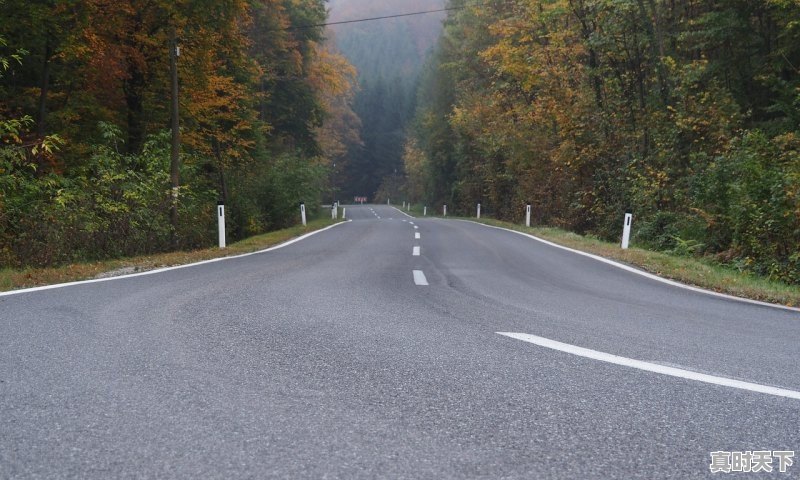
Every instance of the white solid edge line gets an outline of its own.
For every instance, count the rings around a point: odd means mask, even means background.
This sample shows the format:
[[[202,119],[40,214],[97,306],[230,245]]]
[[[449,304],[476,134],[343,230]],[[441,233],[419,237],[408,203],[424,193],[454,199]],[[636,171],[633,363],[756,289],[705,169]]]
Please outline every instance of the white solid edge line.
[[[567,247],[545,240],[530,234],[492,225],[488,225],[470,220],[452,219],[453,220],[477,224],[486,227],[505,231],[521,235],[551,246],[596,260],[632,273],[663,283],[680,288],[700,293],[730,300],[756,305],[769,307],[798,312],[800,312],[800,308],[792,307],[734,296],[713,291],[689,285],[676,281],[667,279],[636,268],[631,267],[603,257]]]
[[[319,230],[313,231],[275,246],[253,252],[238,255],[222,257],[187,264],[161,268],[142,272],[111,277],[78,281],[35,287],[4,292],[0,292],[0,297],[67,287],[86,284],[105,282],[161,273],[173,270],[182,269],[217,262],[251,256],[277,250],[288,246],[303,240],[307,238],[335,227],[352,222],[352,220],[347,220],[324,228]]]
[[[415,239],[420,239],[420,234],[419,232],[415,232]]]
[[[722,386],[800,400],[800,392],[792,390],[758,384],[711,375],[628,358],[568,344],[528,334],[508,332],[495,332],[500,335],[534,344],[543,347],[591,359],[650,372]]]
[[[420,256],[420,247],[418,246],[414,246],[413,249],[412,255],[415,256]]]
[[[392,206],[392,208],[393,208],[407,217],[412,218],[416,218],[410,215],[405,212],[404,212],[396,207]]]
[[[425,273],[420,270],[414,270],[413,273],[414,281],[416,285],[421,286],[427,286],[429,285],[426,278],[424,274]]]

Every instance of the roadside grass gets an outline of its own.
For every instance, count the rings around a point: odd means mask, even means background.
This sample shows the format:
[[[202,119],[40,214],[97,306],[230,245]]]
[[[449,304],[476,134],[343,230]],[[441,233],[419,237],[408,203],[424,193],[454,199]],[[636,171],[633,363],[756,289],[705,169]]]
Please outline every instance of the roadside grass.
[[[0,291],[5,291],[98,278],[100,276],[113,276],[121,274],[142,272],[172,266],[182,265],[217,258],[250,253],[271,247],[339,222],[326,218],[309,221],[306,227],[300,225],[251,237],[229,245],[223,250],[216,247],[191,251],[180,251],[134,257],[73,264],[50,268],[0,269]]]
[[[447,218],[472,221],[526,233],[560,245],[615,260],[659,276],[716,292],[793,307],[800,307],[800,287],[790,285],[714,263],[702,258],[677,256],[666,253],[647,250],[632,245],[628,250],[622,250],[618,244],[552,227],[527,227],[513,223],[487,218],[476,219],[472,218],[448,216]],[[429,207],[428,217],[442,218],[440,214],[432,215]]]

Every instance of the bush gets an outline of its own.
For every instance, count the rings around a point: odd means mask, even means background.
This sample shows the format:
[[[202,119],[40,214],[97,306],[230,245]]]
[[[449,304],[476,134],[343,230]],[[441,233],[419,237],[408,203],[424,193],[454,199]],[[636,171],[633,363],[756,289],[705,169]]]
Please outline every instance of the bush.
[[[267,159],[264,153],[259,164],[249,166],[246,172],[233,173],[229,203],[231,207],[231,232],[235,238],[244,238],[270,230],[284,228],[298,223],[300,219],[299,208],[300,203],[305,202],[309,219],[318,213],[327,169],[322,164],[308,160],[299,155],[282,154],[273,159]]]
[[[657,250],[670,250],[675,248],[676,244],[676,240],[679,236],[679,230],[677,226],[677,221],[678,215],[673,212],[658,212],[650,218],[643,219],[639,221],[633,238],[635,242]]]
[[[88,161],[65,176],[54,173],[39,175],[19,151],[13,152],[8,148],[2,150],[3,166],[6,171],[0,180],[0,207],[0,253],[4,266],[51,266],[82,260],[93,260],[166,251],[173,247],[173,229],[169,221],[170,198],[169,167],[169,133],[163,133],[149,138],[140,155],[121,155],[113,145],[119,143],[120,131],[110,124],[100,124],[106,144],[94,146]],[[184,186],[181,190],[179,210],[182,221],[176,235],[179,247],[195,247],[209,244],[213,238],[215,193],[204,185],[191,166],[183,170]]]
[[[800,147],[800,141],[794,133],[771,139],[759,131],[753,131],[734,142],[727,153],[716,158],[705,175],[696,180],[697,201],[713,218],[708,232],[709,242],[721,250],[731,250],[726,257],[743,260],[739,264],[754,272],[791,283],[800,283],[800,257],[797,250],[800,245]]]

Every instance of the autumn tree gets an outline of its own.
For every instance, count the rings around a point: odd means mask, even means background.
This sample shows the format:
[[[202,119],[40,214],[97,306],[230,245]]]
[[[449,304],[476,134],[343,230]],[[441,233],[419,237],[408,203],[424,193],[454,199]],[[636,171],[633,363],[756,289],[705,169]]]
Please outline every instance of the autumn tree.
[[[342,142],[357,141],[353,135],[359,121],[347,107],[352,98],[353,68],[326,48],[321,26],[327,16],[323,0],[179,0],[79,0],[23,2],[18,0],[2,0],[3,21],[0,25],[0,36],[16,49],[27,52],[12,74],[0,77],[0,113],[4,119],[22,119],[4,124],[3,141],[42,146],[44,138],[62,138],[59,151],[29,150],[26,167],[7,179],[1,220],[15,229],[0,231],[0,248],[5,262],[14,265],[55,264],[76,259],[126,255],[173,248],[170,238],[176,238],[180,247],[198,247],[212,241],[214,203],[219,198],[229,203],[229,233],[234,239],[294,223],[296,205],[302,197],[309,205],[320,203],[327,176],[324,164],[341,154]],[[173,35],[181,49],[178,64],[182,164],[177,226],[165,222],[171,202],[166,134],[170,126],[170,49]]]
[[[799,245],[796,148],[800,53],[796,26],[800,11],[796,2],[773,0],[746,2],[711,2],[631,0],[551,0],[494,2],[471,6],[459,0],[449,2],[460,9],[451,12],[435,58],[423,83],[414,136],[407,150],[423,154],[424,180],[415,169],[414,182],[428,184],[427,197],[468,211],[478,200],[500,217],[519,221],[524,203],[532,202],[535,221],[616,239],[623,211],[633,209],[637,219],[634,240],[644,245],[685,254],[706,255],[794,283],[800,278],[798,255],[783,245]]]

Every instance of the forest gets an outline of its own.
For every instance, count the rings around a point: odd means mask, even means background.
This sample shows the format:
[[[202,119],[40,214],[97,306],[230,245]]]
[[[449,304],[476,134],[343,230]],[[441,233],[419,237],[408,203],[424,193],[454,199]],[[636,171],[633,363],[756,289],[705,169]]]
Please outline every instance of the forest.
[[[530,202],[535,223],[617,242],[624,212],[633,212],[635,245],[679,255],[696,256],[792,284],[800,284],[800,4],[795,0],[448,0],[386,1],[324,0],[0,0],[0,267],[45,266],[213,245],[216,202],[228,204],[231,240],[295,224],[300,201],[310,206],[355,196],[449,206],[450,212],[467,216],[480,202],[485,213],[499,219],[519,222]],[[449,12],[323,28],[325,22],[442,8]],[[178,85],[178,116],[171,112],[175,77]]]
[[[441,40],[421,79],[414,121],[404,146],[405,189],[411,201],[447,205],[460,214],[472,214],[477,203],[497,218],[520,221],[527,203],[532,204],[535,223],[618,241],[624,212],[633,212],[635,244],[680,255],[693,255],[792,284],[800,284],[800,4],[795,0],[504,0],[481,2],[452,0]]]
[[[345,145],[358,137],[357,121],[351,107],[356,81],[356,70],[327,42],[323,26],[328,14],[323,0],[0,0],[0,267],[52,266],[73,262],[212,246],[216,235],[215,211],[218,200],[228,205],[228,234],[233,240],[297,223],[299,202],[318,207],[329,188],[331,165],[347,151]],[[177,115],[172,114],[173,77],[177,80]],[[176,118],[180,129],[171,128]]]
[[[443,12],[331,26],[330,35],[342,53],[358,70],[358,86],[354,100],[354,110],[360,120],[359,140],[349,144],[347,154],[336,170],[335,182],[341,197],[367,196],[372,200],[380,202],[393,198],[399,201],[403,193],[403,152],[408,127],[414,116],[419,75],[426,59],[436,43],[442,29]],[[443,8],[443,0],[331,0],[329,19],[333,22],[436,10]]]

